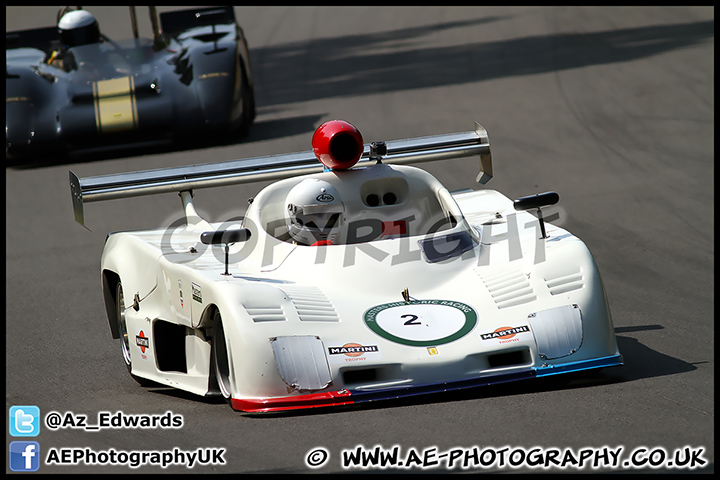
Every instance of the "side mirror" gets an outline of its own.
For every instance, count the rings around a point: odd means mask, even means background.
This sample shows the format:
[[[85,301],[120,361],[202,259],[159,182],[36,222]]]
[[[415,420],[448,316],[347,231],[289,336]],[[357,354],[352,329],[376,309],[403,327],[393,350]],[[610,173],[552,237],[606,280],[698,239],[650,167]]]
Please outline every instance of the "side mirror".
[[[245,228],[240,229],[223,230],[204,232],[201,235],[201,243],[208,245],[228,244],[247,241],[251,235],[251,231]]]
[[[197,12],[194,14],[197,25],[202,26],[206,26],[218,24],[223,23],[231,23],[233,19],[227,18],[229,17],[225,8],[220,8],[212,10],[205,10]]]
[[[203,232],[201,235],[201,243],[208,245],[224,245],[225,255],[225,271],[222,275],[230,275],[228,271],[229,255],[229,245],[233,243],[247,241],[251,235],[251,231],[245,228],[239,229],[223,230]]]
[[[542,214],[541,207],[552,205],[556,204],[559,200],[559,195],[555,192],[550,191],[543,193],[517,198],[513,204],[515,211],[523,211],[537,208],[538,217],[541,229],[542,237],[543,239],[547,238],[544,221]]]
[[[232,20],[228,18],[226,10],[224,9],[208,10],[195,13],[195,18],[198,25],[205,26],[212,26],[212,34],[211,36],[214,46],[213,50],[204,52],[204,54],[211,54],[227,50],[227,48],[217,48],[217,39],[224,34],[218,35],[216,33],[216,24],[225,23],[230,23]]]

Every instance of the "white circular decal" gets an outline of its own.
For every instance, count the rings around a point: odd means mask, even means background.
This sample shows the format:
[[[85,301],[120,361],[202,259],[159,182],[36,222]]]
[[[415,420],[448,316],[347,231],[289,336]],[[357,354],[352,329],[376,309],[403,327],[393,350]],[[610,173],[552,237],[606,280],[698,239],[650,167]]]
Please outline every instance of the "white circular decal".
[[[372,308],[365,312],[364,318],[367,325],[376,333],[389,340],[406,345],[417,346],[434,346],[451,342],[463,337],[472,330],[477,322],[477,314],[473,308],[463,303],[443,300],[424,300],[426,301],[399,302],[380,305]]]

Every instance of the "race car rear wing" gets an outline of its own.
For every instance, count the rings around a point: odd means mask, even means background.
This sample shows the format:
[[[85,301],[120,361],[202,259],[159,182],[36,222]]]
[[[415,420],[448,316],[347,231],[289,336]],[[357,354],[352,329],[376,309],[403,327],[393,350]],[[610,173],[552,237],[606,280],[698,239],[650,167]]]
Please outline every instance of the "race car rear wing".
[[[69,172],[70,186],[75,220],[84,226],[84,203],[162,193],[191,191],[197,189],[280,179],[295,176],[322,172],[324,168],[312,151],[267,156],[221,162],[80,178],[73,171]],[[367,166],[379,161],[389,164],[407,164],[479,156],[480,162],[480,172],[475,181],[485,185],[492,176],[492,163],[487,131],[476,122],[474,131],[446,134],[383,142],[386,150],[378,157],[376,143],[364,144],[362,154],[356,166]]]

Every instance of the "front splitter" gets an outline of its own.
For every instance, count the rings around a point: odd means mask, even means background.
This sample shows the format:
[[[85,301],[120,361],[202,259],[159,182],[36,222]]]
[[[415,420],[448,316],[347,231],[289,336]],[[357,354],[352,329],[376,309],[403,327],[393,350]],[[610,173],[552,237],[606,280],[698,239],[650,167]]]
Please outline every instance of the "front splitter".
[[[509,373],[452,381],[413,385],[368,391],[353,389],[346,389],[335,391],[256,399],[245,399],[231,398],[232,409],[247,413],[269,413],[304,409],[358,404],[377,401],[389,400],[421,395],[454,391],[516,381],[586,370],[623,365],[623,360],[620,354],[577,362],[572,362],[547,366]]]

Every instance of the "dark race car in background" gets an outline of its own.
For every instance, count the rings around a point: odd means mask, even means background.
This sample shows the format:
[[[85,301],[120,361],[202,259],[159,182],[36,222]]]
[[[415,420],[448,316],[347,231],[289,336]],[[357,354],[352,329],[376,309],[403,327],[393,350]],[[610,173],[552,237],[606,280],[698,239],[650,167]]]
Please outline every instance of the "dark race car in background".
[[[223,141],[244,136],[255,117],[254,92],[247,45],[242,29],[236,21],[232,7],[200,8],[163,12],[158,16],[155,7],[149,7],[153,36],[148,38],[139,37],[134,7],[130,7],[134,38],[127,40],[112,40],[101,34],[101,42],[65,48],[65,63],[53,62],[54,55],[63,48],[57,26],[6,32],[6,160],[57,156],[80,149],[158,140],[213,138]]]

